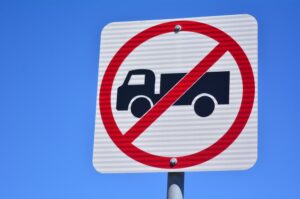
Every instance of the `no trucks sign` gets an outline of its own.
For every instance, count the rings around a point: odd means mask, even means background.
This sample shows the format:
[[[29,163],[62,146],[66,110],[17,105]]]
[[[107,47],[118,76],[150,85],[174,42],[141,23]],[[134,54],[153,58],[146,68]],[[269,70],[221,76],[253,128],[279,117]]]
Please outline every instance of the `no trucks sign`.
[[[96,169],[104,173],[135,172],[231,170],[238,170],[247,169],[255,164],[257,157],[257,22],[251,15],[232,15],[225,16],[146,21],[124,22],[111,23],[104,27],[101,34],[101,42],[95,129],[94,154],[93,162]]]

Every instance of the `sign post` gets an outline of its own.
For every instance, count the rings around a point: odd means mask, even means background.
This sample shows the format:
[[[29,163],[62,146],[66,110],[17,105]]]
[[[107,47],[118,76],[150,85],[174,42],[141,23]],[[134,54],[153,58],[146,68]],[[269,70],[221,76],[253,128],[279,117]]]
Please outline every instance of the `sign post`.
[[[168,175],[167,193],[167,199],[183,199],[184,197],[184,172],[169,172]]]

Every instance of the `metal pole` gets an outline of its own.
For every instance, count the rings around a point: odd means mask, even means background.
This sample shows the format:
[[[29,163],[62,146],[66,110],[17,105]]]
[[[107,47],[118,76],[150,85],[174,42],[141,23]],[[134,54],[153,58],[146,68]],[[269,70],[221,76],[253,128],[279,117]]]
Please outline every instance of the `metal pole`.
[[[167,199],[183,199],[184,197],[184,172],[169,172],[168,175],[168,182],[167,195]]]

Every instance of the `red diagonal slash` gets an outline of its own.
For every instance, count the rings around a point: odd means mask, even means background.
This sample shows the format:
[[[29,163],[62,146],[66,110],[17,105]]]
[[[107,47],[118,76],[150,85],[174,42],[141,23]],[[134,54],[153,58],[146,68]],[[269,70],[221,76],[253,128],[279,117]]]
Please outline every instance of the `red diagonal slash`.
[[[134,125],[128,130],[124,136],[128,142],[132,143],[135,139],[143,133],[153,122],[171,106],[190,88],[196,83],[198,79],[200,79],[209,68],[213,66],[214,63],[222,57],[227,50],[224,44],[220,43],[203,59],[188,73],[165,95]]]

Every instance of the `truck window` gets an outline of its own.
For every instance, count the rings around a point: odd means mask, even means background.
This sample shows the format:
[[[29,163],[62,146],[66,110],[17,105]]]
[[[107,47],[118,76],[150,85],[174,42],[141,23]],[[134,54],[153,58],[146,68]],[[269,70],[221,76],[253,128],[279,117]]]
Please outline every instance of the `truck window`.
[[[139,75],[133,75],[131,76],[129,81],[128,84],[129,85],[144,85],[145,83],[145,75],[143,74]]]

